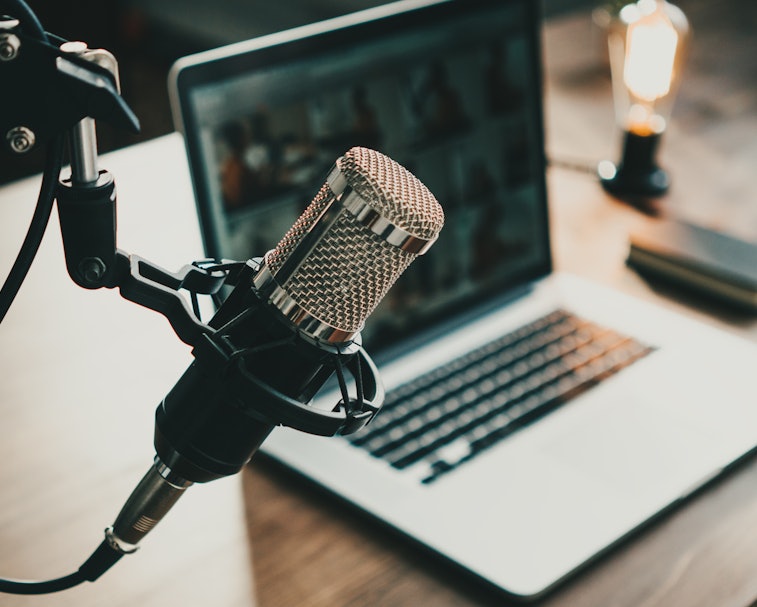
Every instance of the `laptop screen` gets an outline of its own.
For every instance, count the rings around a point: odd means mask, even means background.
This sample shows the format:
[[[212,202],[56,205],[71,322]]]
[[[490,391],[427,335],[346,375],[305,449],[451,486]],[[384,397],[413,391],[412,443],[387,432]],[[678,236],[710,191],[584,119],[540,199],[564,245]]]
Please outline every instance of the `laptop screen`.
[[[368,321],[363,332],[364,344],[380,349],[395,339],[450,317],[462,309],[550,271],[545,195],[538,22],[533,0],[467,0],[463,2],[405,1],[180,60],[174,70],[174,110],[186,139],[207,253],[215,257],[238,259],[261,256],[275,245],[317,193],[335,159],[356,144],[377,149],[409,169],[433,192],[445,210],[446,224],[435,246],[404,273]]]

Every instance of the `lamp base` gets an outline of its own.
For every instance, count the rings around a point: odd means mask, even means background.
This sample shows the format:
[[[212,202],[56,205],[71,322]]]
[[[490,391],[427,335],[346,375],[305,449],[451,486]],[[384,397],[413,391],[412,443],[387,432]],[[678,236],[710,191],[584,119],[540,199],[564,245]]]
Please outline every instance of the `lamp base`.
[[[634,197],[659,197],[667,193],[670,184],[668,173],[659,167],[645,174],[627,172],[623,170],[623,164],[618,167],[608,161],[604,161],[600,173],[600,182],[607,192],[619,198]],[[615,173],[612,177],[604,177],[603,174]]]
[[[660,134],[643,135],[627,132],[625,135],[622,160],[617,166],[608,160],[600,163],[598,170],[600,181],[605,190],[617,198],[624,199],[654,198],[662,196],[668,191],[670,184],[668,173],[657,165],[654,159],[655,152],[660,138]]]

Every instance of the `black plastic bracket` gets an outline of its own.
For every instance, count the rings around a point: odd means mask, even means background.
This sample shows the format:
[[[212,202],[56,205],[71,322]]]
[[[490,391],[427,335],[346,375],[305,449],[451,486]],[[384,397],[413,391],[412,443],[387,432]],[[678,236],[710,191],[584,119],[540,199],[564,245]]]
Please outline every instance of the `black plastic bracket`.
[[[104,67],[75,54],[63,52],[59,46],[66,41],[48,33],[48,42],[26,35],[20,26],[10,30],[3,30],[4,36],[13,36],[17,47],[11,56],[0,61],[0,80],[3,92],[0,96],[0,137],[4,148],[17,152],[24,152],[38,145],[47,143],[54,136],[69,129],[86,116],[107,122],[116,128],[139,132],[139,120],[119,94],[115,76]],[[28,135],[22,147],[12,135],[20,129]]]
[[[229,277],[229,266],[222,266],[224,269],[215,269],[218,264],[215,260],[205,260],[186,265],[176,272],[170,272],[141,257],[118,251],[116,255],[119,268],[118,277],[118,286],[121,295],[128,300],[158,312],[165,316],[180,339],[185,343],[192,346],[196,345],[204,334],[212,334],[215,330],[201,321],[180,291],[185,290],[191,294],[212,295],[218,293]]]
[[[58,211],[68,273],[74,282],[80,286],[89,289],[116,286],[116,194],[115,185],[112,175],[105,171],[101,171],[97,183],[86,187],[78,187],[69,180],[59,183],[57,194]]]
[[[340,399],[331,411],[316,408],[289,397],[273,388],[265,381],[246,370],[242,359],[237,362],[239,371],[245,382],[246,396],[257,415],[262,417],[274,425],[283,425],[306,433],[323,436],[348,435],[358,431],[369,423],[381,408],[384,398],[383,388],[376,365],[361,347],[348,368],[353,377],[361,376],[365,381],[366,395],[359,400],[351,398],[347,403]]]
[[[238,397],[236,406],[271,426],[282,425],[315,435],[330,436],[352,434],[367,425],[379,411],[385,398],[384,390],[376,365],[363,348],[355,345],[354,355],[344,367],[360,385],[359,398],[340,399],[330,411],[320,408],[315,408],[295,398],[287,396],[247,367],[244,356],[237,356],[238,352],[228,348],[229,343],[208,333],[200,338],[193,352],[198,363],[215,373],[226,378],[228,385],[235,386]]]

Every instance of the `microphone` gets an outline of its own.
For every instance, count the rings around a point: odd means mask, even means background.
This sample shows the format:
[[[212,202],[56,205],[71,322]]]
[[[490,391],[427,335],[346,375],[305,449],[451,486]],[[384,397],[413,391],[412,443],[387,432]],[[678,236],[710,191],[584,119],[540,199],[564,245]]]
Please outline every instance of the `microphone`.
[[[355,432],[371,420],[384,398],[376,367],[361,347],[360,329],[403,271],[435,242],[445,220],[442,208],[426,186],[400,164],[376,151],[355,146],[337,160],[317,195],[273,250],[245,263],[230,294],[207,325],[212,329],[193,348],[194,361],[156,409],[154,464],[133,492],[106,535],[106,544],[119,556],[136,551],[138,542],[156,525],[191,484],[209,481],[238,472],[251,458],[275,426],[282,425],[325,436]],[[332,410],[309,406],[309,402],[335,373],[342,398]],[[344,369],[352,375],[356,384],[351,391],[344,381]]]

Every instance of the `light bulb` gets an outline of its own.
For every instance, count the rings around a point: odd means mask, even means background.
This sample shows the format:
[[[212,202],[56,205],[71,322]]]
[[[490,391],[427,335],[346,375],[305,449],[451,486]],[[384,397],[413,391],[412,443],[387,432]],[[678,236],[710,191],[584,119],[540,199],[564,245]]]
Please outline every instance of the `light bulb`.
[[[629,25],[627,33],[626,56],[623,75],[625,84],[631,94],[641,100],[651,103],[665,96],[670,92],[677,46],[679,37],[666,14],[658,9],[652,13]]]
[[[659,196],[667,191],[669,184],[668,174],[658,167],[654,158],[660,137],[666,129],[680,80],[690,29],[686,18],[680,9],[663,0],[639,0],[621,8],[608,27],[608,44],[612,77],[616,120],[624,135],[623,157],[613,171],[605,160],[599,175],[606,189],[619,197],[648,197]]]

